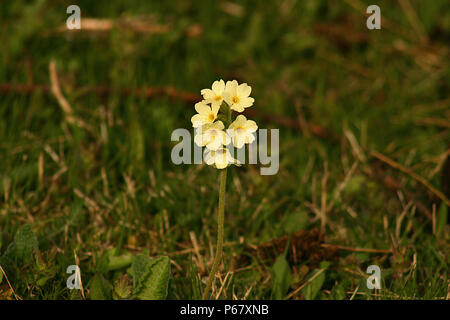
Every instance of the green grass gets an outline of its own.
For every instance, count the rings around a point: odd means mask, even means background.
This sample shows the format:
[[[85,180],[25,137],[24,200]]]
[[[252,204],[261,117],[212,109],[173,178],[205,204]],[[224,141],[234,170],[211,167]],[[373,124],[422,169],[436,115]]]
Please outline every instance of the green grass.
[[[121,88],[169,86],[196,94],[219,78],[251,84],[259,128],[280,128],[280,170],[276,176],[261,176],[257,165],[228,169],[224,258],[220,271],[222,281],[232,269],[219,298],[259,299],[284,298],[303,285],[307,288],[293,295],[291,299],[440,299],[448,297],[450,238],[444,203],[413,177],[375,159],[370,151],[375,150],[417,173],[440,191],[448,185],[443,166],[450,139],[448,47],[450,32],[450,14],[447,1],[410,1],[420,24],[408,18],[408,10],[389,1],[377,1],[383,17],[381,30],[366,30],[364,15],[346,2],[312,1],[248,1],[233,7],[228,1],[78,1],[82,17],[134,20],[145,15],[152,24],[167,26],[165,32],[150,35],[119,26],[107,32],[64,33],[55,31],[66,22],[68,1],[10,1],[0,4],[0,83],[49,85],[49,61],[55,60],[62,89],[75,114],[86,126],[69,123],[53,94],[39,89],[28,94],[0,90],[0,256],[5,257],[18,229],[29,224],[37,238],[36,247],[15,260],[0,260],[10,283],[0,274],[0,299],[81,299],[81,291],[66,289],[67,265],[79,264],[86,298],[91,297],[95,274],[117,287],[128,266],[110,272],[102,267],[102,258],[111,249],[154,257],[169,255],[173,261],[168,299],[199,299],[212,263],[215,244],[218,189],[218,171],[205,165],[173,165],[170,160],[172,130],[191,127],[190,119],[194,112],[194,104],[164,96],[148,98],[119,94]],[[323,196],[328,206],[324,242],[352,248],[386,249],[393,252],[358,252],[343,249],[327,256],[320,246],[289,264],[290,275],[272,258],[263,259],[250,248],[298,231],[320,228],[319,214]],[[365,270],[372,263],[382,268],[382,288],[376,292],[365,287]],[[308,127],[286,126],[271,120],[278,116],[297,122],[303,118]],[[113,92],[106,96],[84,90],[86,86],[109,86]],[[306,279],[326,266],[319,279],[307,284]],[[196,253],[189,233],[193,233],[201,250]],[[429,43],[418,41],[422,29]],[[215,295],[222,285],[216,280]]]

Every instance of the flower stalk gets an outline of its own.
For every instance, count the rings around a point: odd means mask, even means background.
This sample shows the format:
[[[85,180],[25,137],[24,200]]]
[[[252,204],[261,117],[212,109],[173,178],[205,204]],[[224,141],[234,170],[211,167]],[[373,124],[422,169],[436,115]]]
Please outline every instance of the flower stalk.
[[[209,296],[208,295],[213,281],[222,257],[223,244],[224,222],[225,201],[227,172],[227,168],[221,170],[220,175],[219,199],[218,210],[218,222],[217,241],[216,252],[212,268],[209,277],[207,285],[204,291],[202,296],[202,300],[206,300]]]
[[[210,290],[221,261],[223,250],[224,225],[225,203],[225,197],[227,174],[227,167],[233,164],[239,166],[242,164],[231,156],[230,152],[226,146],[239,149],[251,143],[255,140],[253,133],[258,129],[257,125],[253,120],[249,120],[243,115],[238,115],[234,121],[232,121],[232,110],[240,114],[244,109],[253,105],[254,99],[250,97],[251,89],[246,83],[240,84],[235,80],[225,82],[221,80],[215,81],[212,85],[212,89],[204,89],[200,91],[204,99],[194,105],[197,113],[190,119],[194,128],[199,128],[200,132],[194,137],[194,142],[201,147],[205,147],[205,163],[214,167],[220,170],[219,202],[218,207],[218,225],[216,253],[211,271],[209,275],[208,281],[202,296],[202,300],[208,299]]]

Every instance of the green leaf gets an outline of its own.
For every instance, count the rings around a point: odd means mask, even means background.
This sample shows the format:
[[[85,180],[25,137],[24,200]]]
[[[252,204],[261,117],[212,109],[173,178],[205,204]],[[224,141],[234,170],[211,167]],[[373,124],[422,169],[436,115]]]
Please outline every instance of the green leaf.
[[[346,299],[346,296],[344,288],[342,284],[340,283],[332,289],[332,296],[334,300],[342,300]]]
[[[438,212],[438,214],[436,224],[436,233],[437,237],[440,237],[441,233],[443,232],[444,228],[447,223],[448,215],[448,209],[445,203],[443,201]]]
[[[114,299],[118,300],[122,299],[126,299],[131,296],[132,290],[131,280],[127,274],[123,274],[120,278],[116,280],[114,286],[113,295]]]
[[[36,281],[36,285],[40,287],[43,287],[48,281],[49,280],[55,277],[53,276],[44,276],[40,278]]]
[[[90,298],[93,300],[110,300],[111,298],[112,285],[100,274],[96,274],[91,281],[89,286],[90,292]]]
[[[304,211],[299,211],[287,215],[284,217],[282,225],[284,230],[284,233],[288,233],[288,234],[296,232],[296,231],[304,229],[307,225],[308,221],[308,214]]]
[[[116,247],[105,251],[98,263],[97,271],[104,274],[110,271],[121,269],[128,266],[132,263],[133,259],[133,255],[127,251],[119,251],[120,255],[116,255],[118,251]]]
[[[273,279],[272,282],[272,299],[276,299],[278,300],[283,299],[286,295],[289,288],[290,283],[291,273],[289,264],[284,255],[277,256],[277,258],[272,268]]]
[[[302,293],[307,300],[311,300],[315,299],[321,288],[325,280],[326,276],[326,269],[329,265],[329,262],[324,261],[326,262],[321,262],[320,267],[320,269],[316,269],[312,272],[310,274],[307,279],[308,282],[310,280],[308,279],[313,279],[302,289]]]
[[[147,256],[141,255],[137,255],[132,265],[132,271],[134,286],[134,296],[139,299],[148,300],[160,300],[165,299],[167,295],[170,272],[170,260],[166,255],[157,259],[151,259]]]
[[[119,256],[112,255],[108,257],[109,261],[108,260],[107,271],[110,271],[120,269],[128,266],[132,263],[133,259],[133,255],[132,254],[127,252]]]
[[[17,259],[25,263],[30,262],[33,250],[38,249],[38,242],[34,234],[30,225],[26,224],[20,228],[16,233],[14,238],[15,246],[16,244],[15,251],[15,255]]]
[[[131,274],[133,277],[134,287],[138,287],[137,286],[144,276],[148,269],[149,264],[151,263],[151,259],[147,256],[142,254],[136,256],[132,264],[131,269]]]

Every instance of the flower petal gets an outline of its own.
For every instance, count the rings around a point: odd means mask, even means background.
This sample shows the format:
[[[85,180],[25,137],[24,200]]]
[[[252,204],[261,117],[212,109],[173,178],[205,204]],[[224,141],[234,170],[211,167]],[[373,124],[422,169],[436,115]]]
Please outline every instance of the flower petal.
[[[251,92],[251,87],[246,84],[248,83],[243,83],[237,87],[237,93],[238,95],[241,99],[249,96]]]
[[[214,156],[215,151],[211,151],[207,149],[204,149],[208,151],[205,151],[204,154],[204,159],[205,163],[209,165],[213,165],[215,161]]]
[[[222,96],[223,96],[223,100],[230,106],[233,104],[232,99],[232,94],[230,92],[226,91],[225,91]]]
[[[231,138],[229,136],[226,132],[222,131],[221,137],[223,142],[223,145],[227,145],[231,142]]]
[[[245,124],[245,129],[249,132],[255,132],[258,128],[258,127],[255,121],[251,120],[247,120]]]
[[[222,95],[223,92],[225,88],[225,84],[223,80],[222,79],[219,81],[215,81],[212,85],[212,90],[215,94],[216,95]]]
[[[247,120],[247,118],[243,115],[238,115],[236,118],[235,122],[240,125],[243,125]]]
[[[219,121],[214,122],[212,126],[212,128],[220,130],[223,130],[224,129],[224,125],[222,121],[219,120]]]
[[[233,138],[233,145],[237,148],[239,149],[242,148],[245,143],[245,136],[241,135],[238,135]]]
[[[222,102],[223,101],[215,102],[216,101],[212,102],[211,106],[212,112],[213,112],[216,117],[219,111],[220,107],[220,106]]]
[[[241,103],[237,103],[239,104],[234,104],[230,105],[230,107],[231,109],[236,111],[239,112],[243,112],[244,110],[244,108]]]
[[[215,162],[217,170],[218,169],[223,169],[227,167],[228,165],[228,161],[223,161],[219,160],[218,161],[216,157],[216,162]]]
[[[251,134],[247,134],[245,137],[245,143],[248,144],[252,143],[255,139],[254,135],[250,133]]]
[[[228,150],[226,149],[221,149],[217,151],[215,155],[215,162],[216,166],[218,169],[222,169],[228,166],[229,162],[228,160],[228,156],[229,152],[227,153]]]
[[[205,100],[202,101],[195,104],[195,109],[198,113],[202,114],[203,113],[207,113],[211,112],[211,108],[206,104]]]
[[[217,150],[223,146],[221,139],[214,138],[216,139],[211,139],[206,145],[207,148],[211,150]]]
[[[241,99],[241,103],[244,109],[245,108],[252,106],[254,102],[254,98],[248,97],[246,97]]]
[[[231,80],[233,81],[227,81],[225,88],[225,92],[230,92],[228,93],[232,94],[236,93],[236,90],[238,86],[238,82],[235,80]]]
[[[191,119],[194,129],[195,128],[202,126],[204,123],[205,125],[205,119],[204,115],[200,114],[195,114]]]
[[[198,146],[202,147],[206,145],[208,141],[204,137],[204,136],[199,134],[194,137],[194,141]]]

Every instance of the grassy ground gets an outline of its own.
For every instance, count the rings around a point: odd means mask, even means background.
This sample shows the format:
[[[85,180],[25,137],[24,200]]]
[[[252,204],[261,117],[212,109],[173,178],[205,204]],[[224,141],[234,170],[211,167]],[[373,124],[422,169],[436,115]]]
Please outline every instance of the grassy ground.
[[[382,30],[367,30],[364,12],[370,1],[246,1],[244,5],[226,1],[79,1],[82,18],[108,19],[105,31],[98,20],[90,21],[93,29],[74,33],[58,29],[65,24],[68,1],[9,1],[0,3],[0,225],[0,299],[65,299],[126,297],[132,281],[127,271],[133,255],[171,256],[171,275],[168,299],[199,299],[212,263],[215,244],[218,185],[218,171],[205,165],[172,165],[170,133],[177,128],[190,128],[190,118],[194,114],[193,99],[216,79],[237,79],[252,86],[254,117],[261,128],[280,128],[280,171],[274,176],[260,176],[258,165],[229,169],[225,221],[225,256],[213,292],[219,299],[276,299],[440,299],[449,297],[449,231],[446,202],[449,197],[449,165],[445,166],[450,141],[449,68],[450,12],[447,1],[376,1],[382,12]],[[66,267],[77,263],[81,267],[83,290],[66,289]],[[371,290],[366,287],[367,266],[378,265],[382,271],[381,290]],[[49,62],[55,61],[55,74],[70,110],[50,92]],[[175,91],[145,95],[132,89],[171,86]],[[116,254],[119,266],[105,266],[105,257]]]

